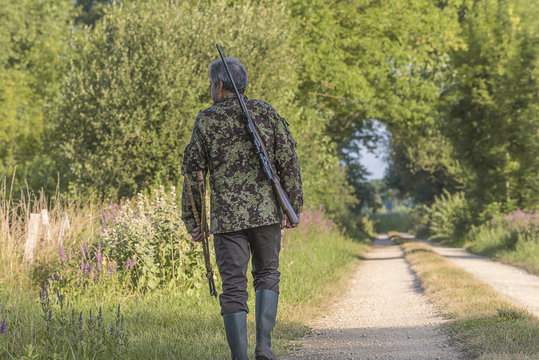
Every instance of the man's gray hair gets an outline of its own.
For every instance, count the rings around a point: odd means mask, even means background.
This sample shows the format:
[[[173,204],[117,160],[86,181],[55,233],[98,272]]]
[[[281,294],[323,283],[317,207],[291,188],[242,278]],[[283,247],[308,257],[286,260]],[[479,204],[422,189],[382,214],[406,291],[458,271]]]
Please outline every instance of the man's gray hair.
[[[238,59],[231,57],[226,57],[225,60],[240,94],[244,93],[248,83],[247,73],[244,66]],[[222,82],[225,89],[234,93],[234,87],[230,81],[222,60],[219,59],[212,62],[209,67],[208,76],[210,80],[214,83]]]

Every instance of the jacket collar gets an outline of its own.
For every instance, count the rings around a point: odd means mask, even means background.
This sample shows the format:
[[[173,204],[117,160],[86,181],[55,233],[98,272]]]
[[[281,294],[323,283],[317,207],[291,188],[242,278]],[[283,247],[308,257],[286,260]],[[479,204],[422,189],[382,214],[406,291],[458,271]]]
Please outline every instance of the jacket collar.
[[[232,99],[237,100],[236,94],[232,93],[233,94],[226,95],[219,99],[214,101],[213,104],[221,103],[222,102]],[[242,95],[242,97],[244,100],[248,100],[248,98],[244,95]]]

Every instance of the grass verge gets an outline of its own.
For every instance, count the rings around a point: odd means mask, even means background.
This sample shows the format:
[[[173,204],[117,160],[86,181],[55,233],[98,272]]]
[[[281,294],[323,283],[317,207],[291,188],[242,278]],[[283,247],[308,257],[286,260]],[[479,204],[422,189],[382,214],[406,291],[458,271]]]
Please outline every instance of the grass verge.
[[[448,325],[452,341],[468,358],[486,360],[496,359],[500,360],[505,359],[522,360],[537,359],[539,352],[539,321],[533,316],[503,299],[501,295],[463,270],[450,263],[441,256],[433,252],[429,244],[412,242],[402,242],[401,245],[412,268],[416,273],[425,291],[451,320]]]
[[[6,322],[6,327],[0,337],[0,359],[72,359],[77,354],[76,359],[97,359],[101,358],[124,359],[228,359],[230,355],[225,338],[218,300],[209,296],[205,283],[201,283],[199,288],[189,292],[177,289],[159,290],[143,295],[115,292],[94,291],[75,298],[65,297],[68,303],[67,322],[56,321],[57,313],[49,323],[39,301],[39,288],[14,288],[3,282],[0,286],[0,323]],[[367,246],[343,236],[336,231],[306,231],[295,230],[286,235],[281,256],[281,290],[279,314],[273,338],[274,348],[278,356],[286,352],[285,345],[287,341],[304,334],[306,321],[312,318],[330,295],[339,291],[338,284],[344,280],[348,271],[358,263],[358,256]],[[255,333],[254,316],[254,294],[251,283],[248,302],[251,312],[248,316],[249,353],[254,354]],[[94,323],[99,307],[103,311],[104,326],[101,332],[90,329],[90,312],[92,308]],[[114,321],[119,304],[125,328],[122,337],[110,337],[118,331]],[[51,293],[52,302],[56,296]],[[114,326],[115,332],[109,331]]]
[[[490,257],[502,262],[523,268],[532,273],[539,276],[539,240],[537,236],[528,238],[528,239],[514,231],[510,231],[501,226],[484,225],[475,228],[468,234],[469,239],[465,246],[473,253]]]

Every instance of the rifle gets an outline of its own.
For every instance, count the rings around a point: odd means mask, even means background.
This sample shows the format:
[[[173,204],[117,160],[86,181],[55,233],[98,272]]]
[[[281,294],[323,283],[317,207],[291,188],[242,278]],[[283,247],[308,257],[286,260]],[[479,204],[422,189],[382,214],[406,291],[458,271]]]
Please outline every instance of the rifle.
[[[229,78],[234,88],[235,93],[248,123],[248,131],[250,134],[257,154],[260,158],[263,169],[267,177],[272,183],[276,195],[280,205],[289,222],[292,227],[296,227],[299,223],[299,219],[292,207],[286,193],[282,187],[278,175],[274,172],[269,160],[269,157],[262,140],[257,130],[253,121],[248,112],[244,101],[239,92],[233,79],[220,46],[216,44],[219,53]]]
[[[202,171],[197,171],[197,181],[199,188],[201,199],[201,214],[199,219],[194,198],[188,177],[186,175],[185,177],[188,193],[192,207],[197,227],[200,227],[202,234],[202,240],[203,252],[206,270],[207,271],[206,276],[208,278],[210,295],[217,297],[217,293],[213,276],[213,270],[210,261],[209,242],[208,244],[209,232],[207,226],[206,215],[205,186],[205,179]]]

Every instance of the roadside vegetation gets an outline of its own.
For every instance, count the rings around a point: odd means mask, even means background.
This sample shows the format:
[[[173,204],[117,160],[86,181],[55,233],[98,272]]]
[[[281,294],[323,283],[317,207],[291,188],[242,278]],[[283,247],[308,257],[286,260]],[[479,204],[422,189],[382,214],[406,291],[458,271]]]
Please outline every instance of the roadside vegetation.
[[[158,188],[148,195],[141,194],[129,201],[98,207],[73,208],[59,200],[51,210],[51,220],[64,213],[71,217],[71,231],[60,246],[57,220],[51,221],[51,237],[39,243],[37,263],[32,267],[23,259],[24,248],[23,219],[7,216],[24,210],[26,205],[4,199],[2,218],[0,296],[0,357],[4,359],[163,359],[170,358],[193,359],[227,359],[230,354],[225,340],[218,299],[209,296],[201,248],[190,241],[180,218],[174,189]],[[277,352],[284,352],[284,341],[302,335],[306,329],[304,324],[331,295],[339,292],[339,284],[357,263],[360,254],[367,246],[345,236],[320,206],[306,209],[301,215],[301,224],[297,229],[286,231],[282,240],[280,309],[274,340]],[[254,353],[254,311],[248,314],[250,349]],[[38,206],[39,197],[27,199],[30,207]],[[254,310],[254,293],[250,288],[249,307]],[[216,274],[216,287],[220,290],[220,280]]]
[[[452,246],[464,247],[473,253],[489,257],[502,262],[523,268],[535,275],[539,275],[539,213],[533,209],[526,211],[518,209],[505,214],[497,212],[492,213],[489,219],[475,224],[467,203],[462,193],[451,194],[447,192],[436,198],[431,206],[421,205],[411,207],[397,206],[390,211],[383,209],[372,215],[377,233],[385,233],[390,231],[409,232],[419,238],[433,240],[445,245]]]
[[[427,243],[409,242],[404,241],[401,245],[405,253],[406,259],[410,262],[412,269],[418,276],[422,286],[427,294],[438,305],[449,320],[447,325],[453,344],[459,348],[468,358],[485,360],[498,359],[528,360],[535,359],[539,351],[539,345],[536,341],[539,337],[539,320],[532,315],[518,307],[509,303],[487,285],[479,281],[463,270],[450,263],[441,256],[433,252]]]
[[[179,166],[197,113],[211,105],[207,76],[208,63],[218,57],[215,46],[218,41],[227,55],[241,59],[250,75],[246,96],[268,101],[286,119],[297,142],[306,202],[315,204],[304,213],[317,212],[310,229],[287,234],[283,242],[283,288],[283,317],[277,338],[296,332],[310,306],[315,306],[321,289],[351,263],[359,245],[348,239],[367,239],[376,231],[400,230],[483,254],[538,272],[539,236],[539,116],[539,2],[532,0],[393,1],[387,2],[306,0],[176,1],[146,0],[21,0],[0,5],[0,251],[0,344],[5,353],[18,359],[42,358],[47,353],[90,355],[90,349],[102,349],[101,356],[149,356],[149,339],[161,355],[191,351],[204,359],[207,347],[224,356],[215,300],[206,298],[199,249],[190,244],[180,223],[174,187],[182,182]],[[388,131],[388,170],[383,184],[369,182],[358,148],[375,149],[380,142],[379,126]],[[48,209],[47,231],[41,233],[33,266],[23,260],[31,215]],[[383,191],[415,205],[386,212],[381,208]],[[310,244],[295,254],[296,244]],[[331,265],[339,269],[320,273]]]

